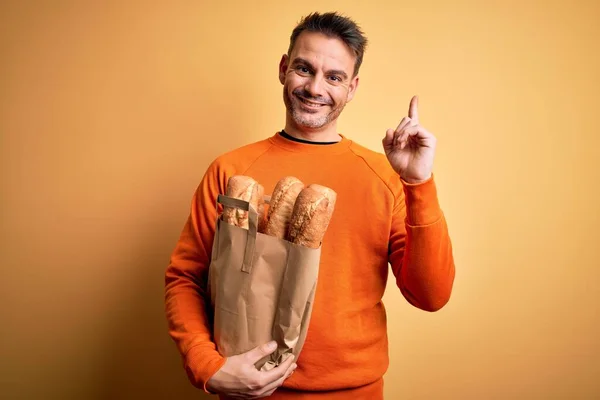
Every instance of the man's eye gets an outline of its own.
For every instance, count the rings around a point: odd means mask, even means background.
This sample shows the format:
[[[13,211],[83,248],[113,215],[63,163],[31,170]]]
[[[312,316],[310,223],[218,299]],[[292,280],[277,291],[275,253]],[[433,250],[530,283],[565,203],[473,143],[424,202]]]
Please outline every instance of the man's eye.
[[[338,76],[330,76],[330,79],[336,82],[341,82],[341,78]]]
[[[297,67],[297,70],[302,73],[305,74],[306,74],[310,73],[309,69],[305,67],[301,66]]]

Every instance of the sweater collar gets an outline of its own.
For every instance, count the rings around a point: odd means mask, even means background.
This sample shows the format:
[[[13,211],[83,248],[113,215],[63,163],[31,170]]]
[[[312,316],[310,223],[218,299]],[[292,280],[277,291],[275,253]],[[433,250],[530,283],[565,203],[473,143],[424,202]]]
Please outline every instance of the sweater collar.
[[[348,150],[352,141],[346,138],[344,135],[340,134],[342,138],[339,142],[327,145],[306,143],[290,140],[281,135],[280,132],[278,132],[268,140],[275,145],[288,151],[315,154],[339,154]]]

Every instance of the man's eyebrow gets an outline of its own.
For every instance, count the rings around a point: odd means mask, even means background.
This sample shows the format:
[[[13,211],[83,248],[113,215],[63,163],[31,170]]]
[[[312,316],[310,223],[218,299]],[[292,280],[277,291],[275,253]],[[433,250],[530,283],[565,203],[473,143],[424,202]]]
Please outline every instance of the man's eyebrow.
[[[307,60],[300,57],[298,57],[293,60],[292,65],[296,65],[301,64],[305,65],[310,69],[314,71],[315,69],[313,65]],[[342,70],[329,70],[325,72],[330,75],[339,75],[343,77],[345,79],[349,78],[348,77],[347,73]]]
[[[301,64],[303,64],[310,68],[314,70],[314,66],[307,60],[304,59],[300,57],[298,57],[293,60],[292,65]]]
[[[328,73],[326,74],[333,75],[338,75],[342,76],[345,81],[348,77],[348,76],[344,71],[340,70],[330,70],[326,72]]]

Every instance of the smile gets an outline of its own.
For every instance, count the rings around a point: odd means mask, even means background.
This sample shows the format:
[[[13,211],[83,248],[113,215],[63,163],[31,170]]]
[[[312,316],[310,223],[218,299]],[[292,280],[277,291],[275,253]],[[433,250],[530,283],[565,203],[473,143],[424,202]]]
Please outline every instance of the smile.
[[[319,108],[325,105],[327,105],[323,103],[320,103],[312,102],[301,97],[297,96],[296,96],[302,103],[312,108]]]

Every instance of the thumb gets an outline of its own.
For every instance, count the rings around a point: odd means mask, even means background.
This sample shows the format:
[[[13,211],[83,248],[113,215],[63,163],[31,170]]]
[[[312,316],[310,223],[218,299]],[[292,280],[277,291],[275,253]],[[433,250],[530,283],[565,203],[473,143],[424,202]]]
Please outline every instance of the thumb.
[[[274,340],[267,343],[257,347],[249,351],[244,354],[245,358],[250,362],[254,364],[264,357],[269,355],[274,352],[277,348],[277,344]]]

